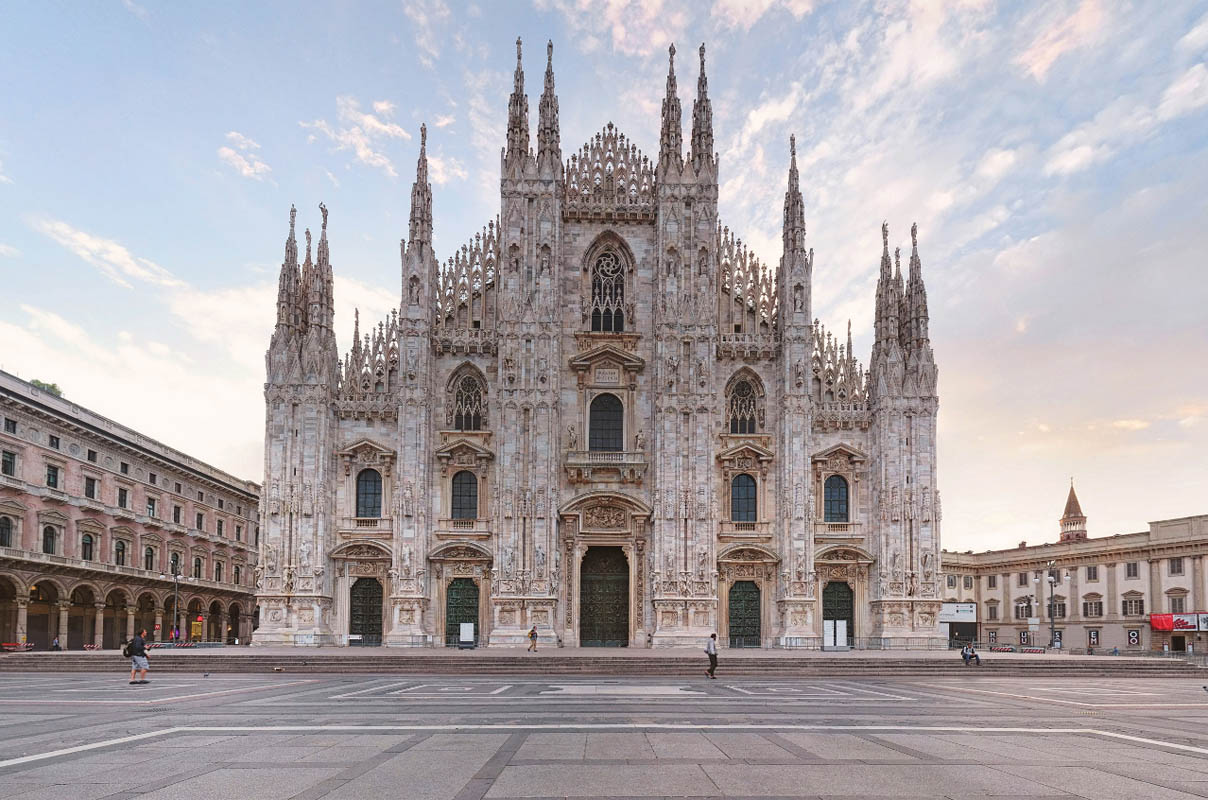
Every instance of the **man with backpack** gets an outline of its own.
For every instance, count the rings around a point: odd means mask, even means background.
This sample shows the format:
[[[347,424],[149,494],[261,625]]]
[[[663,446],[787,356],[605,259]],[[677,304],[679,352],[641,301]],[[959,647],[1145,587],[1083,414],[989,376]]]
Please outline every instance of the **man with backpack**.
[[[122,654],[130,658],[132,663],[129,685],[146,684],[150,683],[146,678],[149,667],[148,659],[146,653],[146,630],[142,628],[126,646]]]

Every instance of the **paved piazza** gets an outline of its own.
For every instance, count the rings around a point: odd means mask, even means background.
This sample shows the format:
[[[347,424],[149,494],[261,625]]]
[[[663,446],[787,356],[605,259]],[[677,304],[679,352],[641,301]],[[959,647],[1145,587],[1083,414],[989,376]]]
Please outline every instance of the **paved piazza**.
[[[0,700],[0,798],[37,798],[342,798],[441,799],[690,797],[1149,798],[1208,797],[1208,696],[1196,680],[1017,679],[869,680],[727,680],[721,679],[567,679],[298,675],[163,675],[145,687],[130,687],[122,673],[74,675],[6,674]]]

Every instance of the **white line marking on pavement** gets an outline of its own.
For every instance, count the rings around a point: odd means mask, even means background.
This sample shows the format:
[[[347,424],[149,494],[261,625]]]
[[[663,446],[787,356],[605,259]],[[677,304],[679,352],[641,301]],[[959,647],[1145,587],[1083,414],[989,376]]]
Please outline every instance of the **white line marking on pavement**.
[[[364,689],[332,696],[328,699],[344,699],[377,691],[381,691],[414,683],[414,681],[408,681],[396,682],[383,685],[377,685]]]
[[[1075,706],[1104,709],[1123,708],[1160,708],[1203,707],[1208,706],[1208,702],[1160,703],[1094,703],[1060,699],[1050,696],[1041,697],[1030,695],[957,686],[943,686],[932,684],[921,684],[932,688],[995,695],[1020,699],[1025,699],[1048,703],[1058,703]]]
[[[478,724],[408,725],[277,725],[255,726],[180,726],[37,754],[0,761],[1,768],[179,733],[232,733],[287,732],[308,733],[326,731],[358,732],[413,731],[446,732],[451,731],[586,730],[780,730],[826,732],[875,732],[904,731],[938,733],[999,733],[1091,735],[1189,752],[1208,756],[1208,748],[1182,744],[1092,728],[981,727],[961,726],[916,726],[897,724],[873,725],[750,724],[734,723],[605,723],[495,724]]]
[[[137,741],[160,737],[180,731],[185,729],[173,727],[150,732],[97,742],[91,744],[62,749],[45,753],[19,757],[0,761],[0,768],[67,755]]]
[[[110,700],[106,699],[88,700],[81,699],[57,700],[40,698],[32,699],[1,699],[0,704],[8,704],[27,705],[31,704],[42,705],[54,704],[66,705],[154,705],[207,697],[211,697],[269,689],[317,682],[317,678],[279,683],[267,683],[261,685],[197,693],[188,695],[164,696],[142,700]],[[135,691],[145,691],[140,688]]]

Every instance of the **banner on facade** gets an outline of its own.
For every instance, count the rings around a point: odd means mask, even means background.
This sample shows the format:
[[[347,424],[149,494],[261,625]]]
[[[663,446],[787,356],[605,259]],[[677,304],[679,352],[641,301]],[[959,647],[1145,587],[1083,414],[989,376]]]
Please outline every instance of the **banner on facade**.
[[[1208,614],[1202,613],[1198,615],[1198,631],[1208,631]]]
[[[1159,631],[1190,631],[1203,630],[1202,623],[1208,615],[1196,614],[1150,614],[1151,629]]]
[[[950,623],[955,622],[977,622],[977,603],[964,603],[946,602],[941,604],[941,609],[939,620],[942,623],[946,622]]]

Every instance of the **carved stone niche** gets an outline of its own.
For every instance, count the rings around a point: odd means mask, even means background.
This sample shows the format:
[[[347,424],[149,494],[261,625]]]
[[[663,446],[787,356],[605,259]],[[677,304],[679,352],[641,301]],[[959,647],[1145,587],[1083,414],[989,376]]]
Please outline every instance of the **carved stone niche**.
[[[392,449],[383,446],[367,439],[362,439],[336,452],[343,462],[345,475],[351,476],[354,466],[358,469],[370,467],[380,470],[384,476],[390,476],[396,459],[396,452]]]

